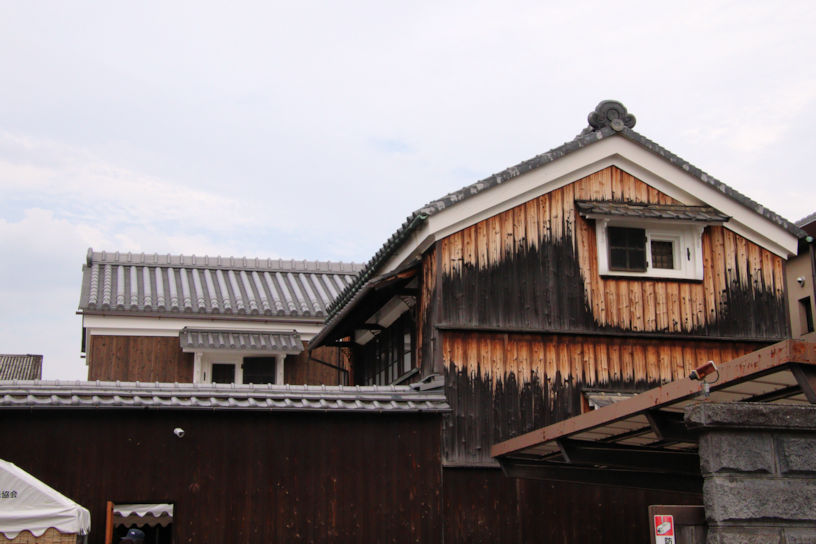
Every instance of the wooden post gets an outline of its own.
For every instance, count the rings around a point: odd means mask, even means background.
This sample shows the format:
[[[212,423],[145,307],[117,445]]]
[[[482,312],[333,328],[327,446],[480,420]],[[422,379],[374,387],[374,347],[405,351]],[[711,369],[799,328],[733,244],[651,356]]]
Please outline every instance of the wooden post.
[[[113,511],[114,503],[110,501],[107,501],[106,506],[106,517],[105,540],[105,544],[112,544],[113,534]]]

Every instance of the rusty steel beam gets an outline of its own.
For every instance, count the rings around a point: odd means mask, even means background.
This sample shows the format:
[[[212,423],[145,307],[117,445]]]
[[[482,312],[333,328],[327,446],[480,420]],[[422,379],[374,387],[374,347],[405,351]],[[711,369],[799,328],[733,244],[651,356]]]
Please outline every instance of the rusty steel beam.
[[[682,442],[696,442],[695,435],[688,430],[683,421],[683,414],[675,412],[670,412],[658,410],[650,410],[645,413],[652,430],[661,441]]]
[[[791,370],[798,384],[808,401],[813,404],[816,404],[816,367],[810,367],[802,365],[794,365]]]
[[[623,468],[652,472],[700,475],[700,465],[696,452],[676,451],[636,446],[567,439],[558,439],[557,442],[564,458],[568,463],[573,464]]]
[[[531,447],[617,421],[661,407],[665,405],[700,395],[703,391],[703,382],[685,378],[661,386],[632,397],[596,410],[579,415],[496,444],[491,447],[491,457],[499,457]],[[764,374],[789,363],[800,363],[806,365],[816,365],[816,342],[800,340],[786,340],[721,364],[718,368],[720,378],[710,387],[714,391],[745,380],[752,376]]]
[[[638,471],[576,466],[557,463],[526,462],[508,458],[501,458],[500,463],[505,475],[512,478],[521,478],[620,487],[667,491],[698,493],[702,493],[702,477],[698,475]]]

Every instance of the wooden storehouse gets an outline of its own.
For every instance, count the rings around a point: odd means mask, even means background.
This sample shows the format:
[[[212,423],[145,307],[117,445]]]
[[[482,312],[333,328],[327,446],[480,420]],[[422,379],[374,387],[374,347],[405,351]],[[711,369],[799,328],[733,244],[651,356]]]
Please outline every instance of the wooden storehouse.
[[[351,263],[100,252],[89,249],[84,267],[79,309],[83,322],[83,351],[87,354],[88,380],[112,380],[148,382],[342,384],[347,382],[348,368],[338,349],[328,348],[304,353],[304,345],[318,333],[326,316],[325,309],[337,295],[350,285],[361,266]]]
[[[574,139],[561,146],[434,201],[410,215],[329,309],[327,324],[309,347],[340,346],[350,353],[355,384],[443,382],[451,409],[443,428],[442,455],[446,481],[461,479],[484,491],[471,513],[497,527],[502,523],[491,502],[500,495],[520,509],[507,515],[522,526],[529,517],[525,484],[504,482],[490,451],[491,445],[680,378],[706,361],[725,362],[789,337],[784,270],[786,261],[795,255],[803,230],[633,130],[635,119],[620,102],[604,101],[588,116],[589,126]],[[580,508],[606,509],[589,490],[574,505]]]

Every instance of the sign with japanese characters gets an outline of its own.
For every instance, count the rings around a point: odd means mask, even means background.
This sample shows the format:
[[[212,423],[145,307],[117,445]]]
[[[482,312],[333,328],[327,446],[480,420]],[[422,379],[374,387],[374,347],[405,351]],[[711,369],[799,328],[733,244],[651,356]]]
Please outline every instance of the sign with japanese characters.
[[[655,515],[654,518],[655,544],[677,544],[675,536],[674,523],[672,515]]]

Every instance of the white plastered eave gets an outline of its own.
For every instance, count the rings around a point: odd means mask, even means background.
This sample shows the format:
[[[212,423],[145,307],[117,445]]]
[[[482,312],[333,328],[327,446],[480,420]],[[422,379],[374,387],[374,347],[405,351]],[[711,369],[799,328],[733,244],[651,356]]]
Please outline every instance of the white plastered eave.
[[[621,136],[613,136],[573,152],[566,156],[472,196],[433,215],[403,243],[401,248],[378,270],[379,274],[387,273],[417,257],[437,241],[474,224],[610,166],[618,167],[663,193],[687,205],[708,205],[732,217],[724,226],[786,260],[796,254],[798,241],[796,237],[780,226],[753,210],[633,142]]]

